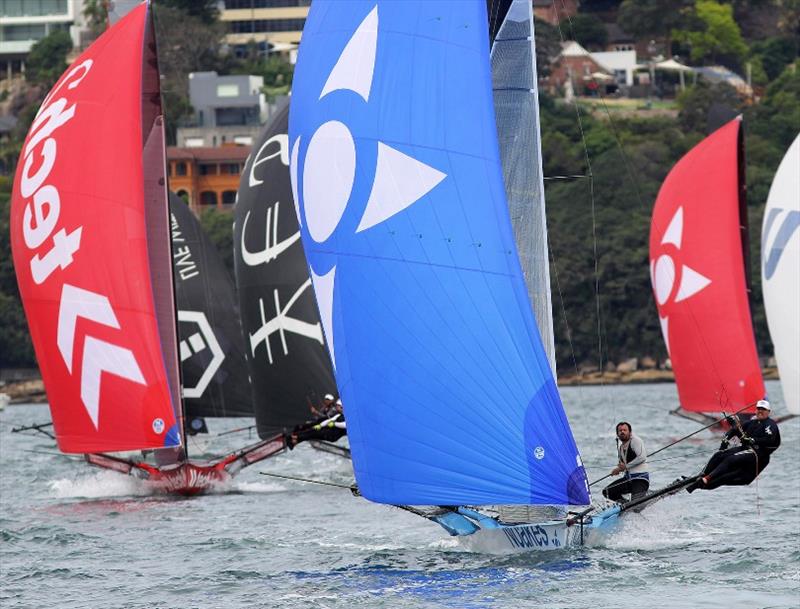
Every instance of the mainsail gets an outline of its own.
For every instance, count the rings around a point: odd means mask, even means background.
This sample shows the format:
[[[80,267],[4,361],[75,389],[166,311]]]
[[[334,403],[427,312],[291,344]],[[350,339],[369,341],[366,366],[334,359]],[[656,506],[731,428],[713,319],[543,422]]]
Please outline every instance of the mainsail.
[[[586,477],[532,313],[506,203],[492,98],[485,1],[373,2],[314,2],[307,19],[294,82],[289,130],[290,168],[302,234],[324,330],[345,407],[356,478],[363,496],[377,502],[440,505],[477,504],[585,504],[590,502]]]
[[[184,403],[187,417],[241,417],[253,415],[253,401],[243,347],[242,333],[233,283],[216,249],[185,202],[175,194],[170,193],[169,202],[171,216],[172,248],[178,314],[179,346],[182,374]]]
[[[549,268],[548,246],[542,166],[533,11],[530,0],[497,1],[489,21],[502,19],[491,47],[492,76],[496,122],[507,202],[524,277],[544,348],[554,374],[556,370]]]
[[[785,403],[791,414],[800,415],[800,134],[790,146],[777,171],[770,190],[764,215],[762,238],[762,286],[767,319],[778,365]]]
[[[253,381],[257,429],[260,437],[266,438],[285,429],[289,429],[313,417],[309,406],[320,407],[322,397],[327,393],[336,394],[336,386],[315,300],[295,213],[289,174],[288,121],[289,108],[287,104],[274,115],[253,148],[242,175],[237,199],[234,235],[235,269],[246,344],[247,361]]]
[[[105,33],[74,62],[49,93],[31,127],[23,149],[12,193],[11,236],[15,268],[33,342],[48,396],[59,448],[65,452],[121,451],[181,446],[182,436],[174,304],[172,289],[164,153],[164,135],[152,23],[144,3]]]
[[[748,244],[745,200],[741,120],[735,119],[706,138],[686,154],[669,173],[660,190],[653,211],[650,238],[650,263],[652,284],[663,334],[675,374],[681,407],[692,412],[738,411],[764,397],[765,391],[757,355],[749,307],[746,268]]]

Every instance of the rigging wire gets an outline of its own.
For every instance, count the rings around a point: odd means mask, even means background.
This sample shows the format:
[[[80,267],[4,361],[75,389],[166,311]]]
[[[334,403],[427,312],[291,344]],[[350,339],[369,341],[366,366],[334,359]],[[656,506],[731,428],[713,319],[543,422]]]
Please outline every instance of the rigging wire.
[[[664,446],[649,454],[647,460],[649,462],[650,457],[687,439],[715,425],[717,425],[728,418],[728,415],[719,419],[716,419],[712,422]],[[612,476],[614,474],[609,474],[588,484],[590,487],[603,480]],[[753,404],[748,404],[729,416],[737,415],[747,409],[753,406]]]

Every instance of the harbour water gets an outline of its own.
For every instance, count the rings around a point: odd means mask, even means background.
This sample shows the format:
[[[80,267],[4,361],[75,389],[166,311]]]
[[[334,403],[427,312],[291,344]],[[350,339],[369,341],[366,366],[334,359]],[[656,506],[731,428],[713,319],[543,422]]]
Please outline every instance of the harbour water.
[[[117,474],[91,469],[80,460],[58,455],[51,439],[9,433],[12,427],[50,419],[45,405],[20,405],[0,413],[0,607],[11,608],[338,608],[342,607],[433,608],[543,607],[562,608],[794,608],[800,605],[800,418],[781,424],[782,446],[758,481],[751,486],[675,496],[623,521],[618,531],[593,547],[511,556],[492,556],[468,553],[437,526],[415,516],[351,496],[347,490],[288,481],[259,475],[270,472],[347,484],[353,480],[349,461],[303,447],[243,471],[231,488],[192,500],[153,496],[143,483]],[[696,423],[667,414],[678,398],[673,384],[564,388],[562,396],[591,480],[605,476],[615,463],[614,424],[620,420],[630,421],[651,452],[699,427]],[[719,444],[719,437],[706,431],[655,456],[651,464],[654,487],[698,470]],[[209,449],[218,453],[249,441],[245,433],[217,438]],[[776,416],[785,414],[778,382],[767,383]],[[210,421],[212,433],[247,425],[247,420]]]

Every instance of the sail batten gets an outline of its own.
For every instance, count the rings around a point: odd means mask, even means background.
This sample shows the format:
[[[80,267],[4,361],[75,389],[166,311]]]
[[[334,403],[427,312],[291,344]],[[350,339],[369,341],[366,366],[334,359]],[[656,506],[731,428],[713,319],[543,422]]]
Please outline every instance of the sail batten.
[[[411,504],[588,503],[588,485],[532,312],[507,207],[495,123],[485,2],[475,0],[466,2],[315,2],[309,13],[294,79],[289,129],[292,171],[302,239],[313,277],[330,277],[325,295],[315,288],[323,320],[329,314],[331,327],[325,329],[346,414],[356,478],[362,495],[377,502]],[[376,35],[374,69],[358,68],[365,81],[322,94],[333,70],[341,71],[351,44],[368,18]]]

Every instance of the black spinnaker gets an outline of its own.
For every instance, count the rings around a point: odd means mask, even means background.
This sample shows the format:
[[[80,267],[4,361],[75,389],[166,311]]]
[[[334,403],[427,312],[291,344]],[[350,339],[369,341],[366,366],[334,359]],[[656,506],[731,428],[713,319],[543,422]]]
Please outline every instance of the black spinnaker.
[[[244,417],[253,415],[252,395],[241,335],[241,327],[232,279],[214,246],[184,201],[174,193],[170,193],[170,207],[173,260],[180,341],[179,345],[186,415],[190,425],[200,417]]]
[[[311,407],[319,408],[324,394],[337,394],[333,372],[322,329],[300,236],[290,181],[290,149],[288,139],[288,104],[274,115],[253,147],[241,178],[235,214],[234,242],[235,268],[247,357],[255,395],[255,415],[259,437],[266,438],[313,418]]]

